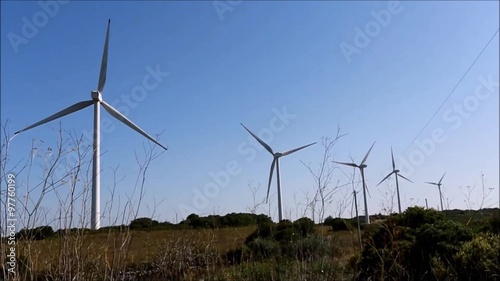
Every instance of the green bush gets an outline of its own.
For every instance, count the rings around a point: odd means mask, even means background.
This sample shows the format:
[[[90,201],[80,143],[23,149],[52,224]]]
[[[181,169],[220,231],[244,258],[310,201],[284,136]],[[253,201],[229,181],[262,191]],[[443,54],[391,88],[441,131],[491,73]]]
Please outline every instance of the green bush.
[[[484,232],[488,232],[500,235],[500,211],[493,213],[490,218],[485,221],[484,220],[483,226],[481,230]]]
[[[330,226],[332,231],[338,231],[347,230],[351,229],[352,225],[350,221],[345,219],[339,218],[333,218],[330,216],[324,220],[324,225]]]
[[[500,276],[500,235],[484,234],[480,234],[472,240],[461,245],[459,250],[454,257],[456,264],[455,268],[461,280],[488,280],[489,277],[494,276]]]
[[[268,239],[274,239],[274,236],[276,232],[276,226],[274,223],[270,222],[262,222],[257,225],[257,229],[246,238],[245,243],[246,244],[250,243],[251,242],[257,238]]]
[[[340,249],[329,240],[325,237],[318,235],[314,234],[304,238],[299,239],[295,242],[288,245],[282,245],[282,252],[284,256],[288,256],[293,258],[299,261],[306,261],[310,262],[320,260],[323,258],[332,256],[340,253]]]
[[[138,218],[134,220],[130,223],[130,229],[143,229],[152,228],[158,225],[159,223],[159,222],[150,218],[149,218],[143,217],[145,218]]]
[[[183,221],[179,224],[193,228],[210,228],[239,227],[252,225],[266,222],[271,223],[272,221],[269,217],[263,214],[259,215],[247,213],[231,213],[224,216],[216,215],[210,215],[205,217],[201,217],[195,214],[190,215]]]
[[[55,233],[52,227],[50,226],[41,226],[31,229],[21,229],[16,235],[17,239],[36,240],[42,240],[50,237],[54,235]]]
[[[314,233],[314,222],[310,219],[305,217],[297,220],[293,223],[294,227],[300,231],[301,236],[306,237],[313,233]]]
[[[440,213],[433,210],[428,210],[418,207],[411,207],[401,214],[395,214],[388,217],[385,222],[364,233],[363,238],[364,251],[357,265],[360,272],[358,279],[363,280],[370,278],[377,280],[387,279],[402,280],[427,280],[433,276],[439,280],[440,276],[449,280],[457,278],[455,257],[465,243],[472,240],[473,234],[464,224],[449,220]]]
[[[339,253],[339,249],[338,245],[334,245],[330,239],[315,234],[313,221],[308,218],[301,218],[293,222],[286,220],[276,224],[267,222],[258,224],[257,229],[246,238],[245,244],[246,246],[235,251],[232,251],[229,255],[229,260],[238,262],[245,259],[245,247],[249,250],[254,259],[261,261],[265,259],[275,258],[281,260],[292,260],[308,262],[316,261]]]
[[[275,241],[268,239],[257,238],[247,244],[247,246],[250,250],[253,255],[255,256],[252,257],[258,259],[256,260],[261,260],[268,259],[279,254],[280,250],[279,243]]]

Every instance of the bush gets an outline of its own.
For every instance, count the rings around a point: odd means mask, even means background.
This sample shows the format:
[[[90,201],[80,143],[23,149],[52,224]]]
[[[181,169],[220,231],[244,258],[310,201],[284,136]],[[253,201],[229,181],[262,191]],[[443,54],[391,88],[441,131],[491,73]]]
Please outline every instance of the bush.
[[[484,222],[483,226],[481,230],[484,232],[488,232],[500,235],[500,212],[494,212],[490,218]]]
[[[248,246],[242,246],[244,247],[239,247],[235,249],[231,249],[227,251],[224,257],[227,262],[230,266],[248,262],[251,261],[252,256],[252,252]]]
[[[308,218],[301,218],[292,223],[290,220],[284,220],[277,224],[270,223],[266,221],[258,224],[257,229],[246,238],[245,244],[254,255],[255,257],[264,258],[269,258],[274,255],[287,256],[303,259],[308,259],[319,253],[319,256],[330,248],[324,248],[325,244],[320,244],[327,240],[314,235],[314,222]]]
[[[426,279],[430,276],[451,278],[456,271],[456,266],[454,258],[460,250],[462,246],[473,238],[472,232],[462,224],[446,219],[442,214],[432,210],[428,210],[418,207],[408,208],[404,213],[388,217],[386,221],[364,233],[363,238],[364,249],[358,264],[360,272],[359,279],[364,280],[371,278],[375,279],[416,280]]]
[[[145,218],[138,218],[134,220],[130,223],[130,229],[143,229],[152,228],[158,225],[159,223],[159,222],[150,218],[149,218],[143,217]]]
[[[340,253],[338,246],[333,245],[330,240],[325,237],[314,234],[304,238],[298,240],[294,243],[287,245],[282,245],[282,251],[284,256],[288,256],[293,258],[299,261],[306,261],[310,262],[319,260],[325,257],[328,257]]]
[[[348,220],[340,218],[333,218],[330,216],[324,220],[324,224],[328,226],[330,226],[332,231],[336,231],[349,230],[351,226],[351,224]]]
[[[206,217],[201,217],[195,214],[189,215],[185,220],[180,223],[180,225],[184,225],[193,228],[212,228],[235,227],[239,227],[253,225],[266,222],[271,223],[272,221],[268,216],[264,215],[259,215],[247,213],[231,213],[224,216],[216,215],[210,215]]]
[[[488,280],[489,277],[494,276],[500,276],[500,235],[484,234],[480,234],[471,241],[463,243],[455,257],[456,264],[455,268],[461,280]]]
[[[50,226],[41,226],[36,228],[30,229],[21,229],[16,235],[17,239],[38,240],[42,240],[52,236],[55,234],[52,227]]]
[[[246,244],[247,244],[258,238],[267,239],[274,239],[274,236],[276,232],[276,228],[275,224],[266,222],[263,222],[258,224],[257,229],[246,238],[245,243]]]
[[[281,243],[285,244],[294,242],[302,237],[299,230],[292,226],[292,227],[283,228],[278,230],[277,231],[274,236],[274,240],[275,240]]]
[[[298,229],[301,235],[301,236],[306,237],[313,233],[314,233],[314,222],[310,219],[305,217],[297,220],[293,223],[295,228]]]
[[[279,244],[275,241],[267,239],[257,238],[247,244],[247,246],[256,259],[261,260],[267,259],[273,256],[275,256],[279,254]]]

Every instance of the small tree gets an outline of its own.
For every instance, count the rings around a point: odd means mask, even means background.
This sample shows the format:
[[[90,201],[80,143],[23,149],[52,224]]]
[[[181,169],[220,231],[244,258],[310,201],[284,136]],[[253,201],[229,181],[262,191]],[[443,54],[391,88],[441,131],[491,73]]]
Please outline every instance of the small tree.
[[[341,129],[339,125],[335,137],[331,138],[327,137],[322,138],[323,153],[322,158],[317,169],[312,168],[310,164],[302,163],[310,172],[314,179],[315,195],[307,204],[312,212],[312,220],[321,222],[323,222],[327,204],[331,203],[335,191],[337,191],[340,187],[338,183],[334,186],[332,186],[334,167],[332,160],[333,160],[333,148],[337,141],[346,135],[341,133]],[[318,217],[316,220],[316,214]]]

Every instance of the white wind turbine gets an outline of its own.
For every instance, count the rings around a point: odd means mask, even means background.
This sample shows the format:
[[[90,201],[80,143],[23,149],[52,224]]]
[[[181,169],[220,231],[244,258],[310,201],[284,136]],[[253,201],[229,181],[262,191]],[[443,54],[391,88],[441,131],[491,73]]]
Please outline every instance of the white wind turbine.
[[[374,142],[365,156],[360,164],[358,165],[354,163],[350,163],[333,161],[335,163],[353,167],[358,168],[360,169],[361,177],[362,177],[363,189],[364,202],[365,212],[365,223],[370,224],[370,220],[369,215],[367,203],[366,190],[367,192],[364,174],[364,170],[367,166],[365,163],[375,143],[376,142]]]
[[[108,23],[100,71],[97,90],[91,91],[91,100],[81,101],[46,118],[21,130],[14,133],[13,137],[22,132],[67,115],[83,109],[91,105],[94,105],[94,121],[93,144],[93,159],[92,182],[92,195],[91,218],[91,229],[100,229],[100,105],[102,105],[107,112],[115,118],[166,150],[168,149],[162,145],[144,131],[102,99],[101,95],[105,84],[106,78],[108,54],[110,19]]]
[[[267,151],[272,154],[274,158],[271,165],[267,193],[266,202],[267,204],[269,195],[271,182],[273,174],[274,168],[276,165],[277,175],[277,181],[278,201],[279,221],[283,220],[282,198],[281,193],[280,173],[279,164],[279,158],[293,153],[309,146],[316,144],[316,142],[303,146],[281,153],[279,152],[273,152],[270,146],[254,134],[247,128],[243,124],[239,123],[267,150]]]
[[[401,213],[402,212],[401,207],[400,194],[399,190],[399,186],[398,177],[400,177],[408,181],[413,183],[412,181],[405,177],[400,174],[400,170],[396,169],[394,160],[392,147],[391,146],[391,151],[392,165],[393,171],[388,174],[383,180],[381,180],[377,186],[379,185],[393,174],[395,175],[396,185],[398,201],[398,205],[399,213]]]
[[[441,209],[442,212],[444,210],[443,205],[442,194],[441,190],[442,180],[444,177],[446,173],[446,171],[441,178],[438,183],[430,182],[426,182],[424,183],[435,185],[438,187],[440,199]]]

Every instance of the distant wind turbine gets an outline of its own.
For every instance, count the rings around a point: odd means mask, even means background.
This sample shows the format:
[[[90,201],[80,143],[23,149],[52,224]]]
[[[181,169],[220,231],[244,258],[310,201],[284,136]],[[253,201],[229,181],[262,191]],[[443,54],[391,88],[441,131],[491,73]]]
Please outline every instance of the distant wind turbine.
[[[391,148],[391,154],[393,171],[391,172],[382,180],[380,182],[377,186],[387,179],[393,174],[395,175],[396,184],[398,203],[399,213],[401,213],[402,212],[401,207],[400,195],[399,188],[398,177],[400,177],[408,181],[413,183],[412,181],[405,177],[398,173],[401,171],[397,169],[396,170],[392,147]]]
[[[446,173],[446,171],[441,178],[438,183],[430,182],[426,182],[424,183],[435,185],[438,187],[440,199],[441,207],[441,211],[443,211],[444,210],[443,203],[441,188],[442,183],[441,183]]]
[[[358,165],[354,163],[339,162],[333,161],[335,163],[339,164],[353,167],[358,168],[360,169],[363,185],[364,206],[365,208],[365,223],[370,224],[370,220],[369,215],[367,203],[366,191],[366,184],[364,174],[364,170],[367,166],[365,163],[375,143],[376,142],[374,142],[365,156],[360,164]]]
[[[109,40],[110,20],[108,20],[108,23],[100,71],[97,90],[91,91],[91,100],[81,101],[42,120],[19,131],[15,132],[13,137],[22,132],[83,109],[91,105],[94,105],[94,121],[93,144],[93,159],[92,182],[92,195],[91,218],[91,229],[100,229],[100,109],[99,105],[102,105],[107,112],[115,118],[166,150],[168,149],[158,142],[144,131],[102,99],[101,94],[102,94],[106,79]]]
[[[353,199],[355,207],[355,211],[357,222],[358,237],[358,241],[360,248],[361,253],[363,251],[363,247],[362,243],[361,234],[360,221],[358,212],[357,195],[357,190],[356,192],[353,188]]]
[[[254,134],[247,128],[243,124],[239,123],[267,150],[267,151],[272,154],[274,158],[271,165],[267,191],[266,204],[268,200],[270,189],[274,168],[276,165],[277,175],[277,181],[278,201],[279,221],[283,220],[282,198],[281,193],[280,173],[279,164],[279,157],[286,156],[293,153],[310,146],[316,144],[316,142],[303,146],[281,153],[279,152],[273,152],[272,148],[262,140]]]

